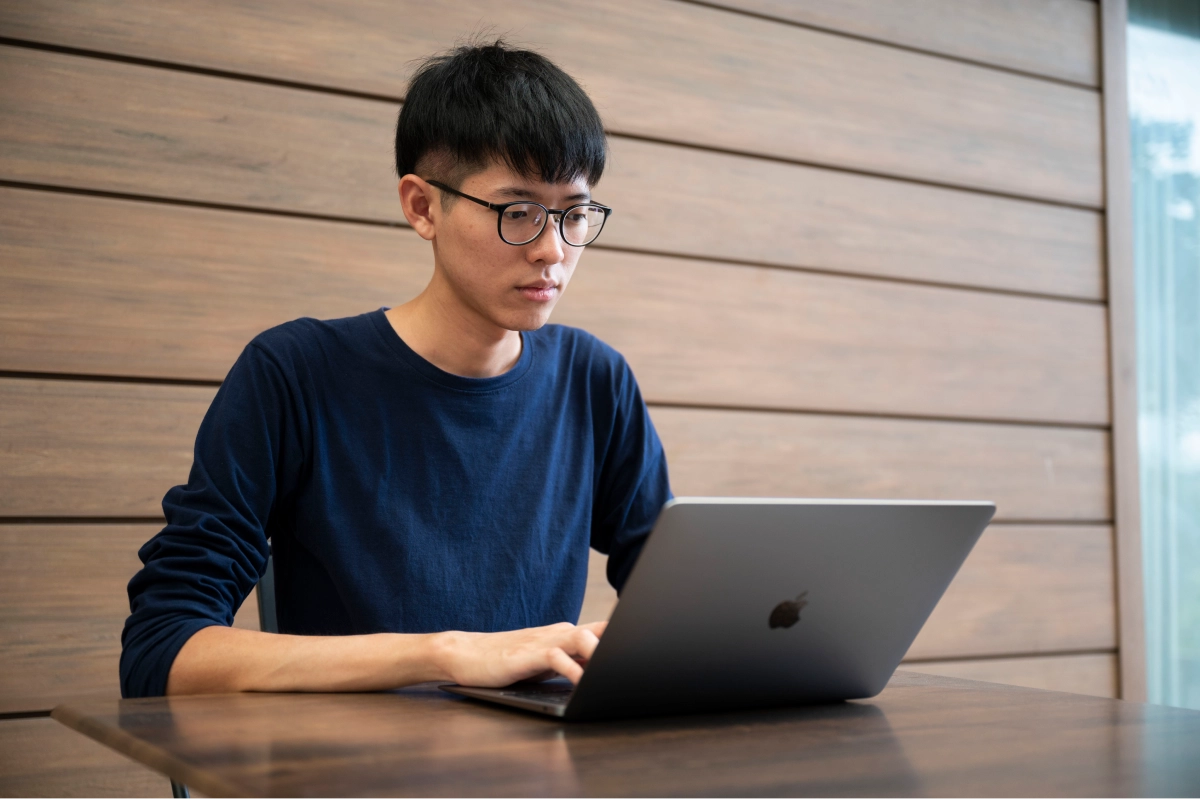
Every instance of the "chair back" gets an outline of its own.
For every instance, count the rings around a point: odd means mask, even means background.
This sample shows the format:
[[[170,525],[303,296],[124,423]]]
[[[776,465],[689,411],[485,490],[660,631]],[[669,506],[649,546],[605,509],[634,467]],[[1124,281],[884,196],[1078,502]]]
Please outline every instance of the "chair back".
[[[273,556],[269,556],[265,573],[256,587],[260,628],[262,632],[278,633],[275,597]]]

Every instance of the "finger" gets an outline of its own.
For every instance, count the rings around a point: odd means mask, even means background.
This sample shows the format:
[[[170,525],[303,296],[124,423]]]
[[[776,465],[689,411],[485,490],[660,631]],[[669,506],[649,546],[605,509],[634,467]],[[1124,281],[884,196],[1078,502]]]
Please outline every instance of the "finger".
[[[582,625],[578,625],[582,628],[588,630],[598,637],[602,636],[608,624],[608,621],[599,621]]]
[[[590,660],[599,642],[599,638],[590,630],[583,628],[576,628],[571,635],[567,646],[563,647],[573,658],[586,660]]]
[[[567,678],[574,684],[578,684],[583,674],[583,668],[577,663],[561,648],[555,648],[547,651],[547,665],[555,671]]]

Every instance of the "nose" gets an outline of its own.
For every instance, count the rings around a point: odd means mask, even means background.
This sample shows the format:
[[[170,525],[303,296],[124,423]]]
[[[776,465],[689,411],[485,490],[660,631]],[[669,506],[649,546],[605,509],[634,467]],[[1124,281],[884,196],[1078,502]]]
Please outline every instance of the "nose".
[[[526,247],[527,259],[532,263],[543,263],[552,264],[561,263],[565,258],[564,243],[561,238],[558,220],[562,215],[550,215],[541,233],[530,243]]]

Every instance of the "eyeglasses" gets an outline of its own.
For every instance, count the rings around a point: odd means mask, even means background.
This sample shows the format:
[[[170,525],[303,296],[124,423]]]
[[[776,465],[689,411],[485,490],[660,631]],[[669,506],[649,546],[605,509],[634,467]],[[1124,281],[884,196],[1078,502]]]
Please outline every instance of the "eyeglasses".
[[[579,247],[585,246],[595,241],[612,211],[609,207],[594,203],[580,203],[564,209],[550,209],[539,203],[523,201],[496,204],[469,195],[434,180],[426,180],[430,185],[498,212],[498,234],[505,243],[516,246],[525,245],[537,239],[544,229],[549,216],[557,214],[560,237],[569,245]]]

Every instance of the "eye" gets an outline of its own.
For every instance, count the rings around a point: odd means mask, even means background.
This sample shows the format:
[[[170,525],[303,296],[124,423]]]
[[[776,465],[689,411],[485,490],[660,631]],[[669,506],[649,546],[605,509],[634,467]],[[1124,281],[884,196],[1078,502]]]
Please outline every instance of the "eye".
[[[507,219],[515,221],[523,219],[528,216],[528,211],[514,208],[507,210],[504,214]]]

